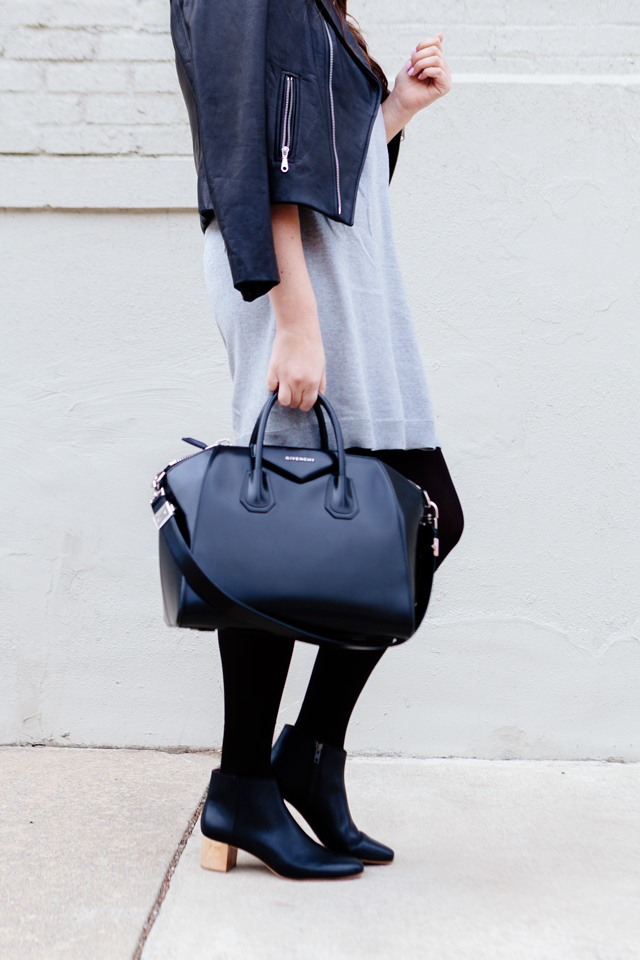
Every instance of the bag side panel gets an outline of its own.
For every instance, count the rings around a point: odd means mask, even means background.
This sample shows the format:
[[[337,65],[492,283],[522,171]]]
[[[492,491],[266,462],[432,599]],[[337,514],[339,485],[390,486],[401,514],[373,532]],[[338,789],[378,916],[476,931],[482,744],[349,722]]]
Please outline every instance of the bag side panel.
[[[219,618],[214,610],[199,597],[186,583],[161,538],[161,578],[165,611],[165,622],[172,626],[200,629],[217,629]],[[203,484],[207,471],[219,447],[190,456],[167,469],[165,484],[170,499],[176,508],[176,519],[187,544],[191,543],[196,526]]]
[[[394,489],[403,526],[413,595],[415,600],[418,585],[417,570],[417,553],[419,528],[424,509],[424,501],[422,493],[417,486],[403,476],[397,471],[383,462],[379,461],[389,478]]]
[[[184,581],[181,572],[172,557],[164,541],[163,537],[159,535],[159,556],[160,576],[162,592],[164,621],[170,627],[180,626],[180,615],[181,599]]]

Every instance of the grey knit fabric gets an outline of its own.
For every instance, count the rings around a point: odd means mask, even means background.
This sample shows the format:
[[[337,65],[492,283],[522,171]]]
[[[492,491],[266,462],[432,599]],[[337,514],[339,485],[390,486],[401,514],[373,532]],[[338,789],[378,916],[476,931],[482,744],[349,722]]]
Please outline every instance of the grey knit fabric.
[[[374,449],[435,448],[438,444],[430,396],[419,352],[416,334],[394,245],[388,182],[388,160],[382,111],[375,124],[359,187],[354,225],[349,228],[305,207],[299,208],[305,257],[316,297],[327,362],[327,396],[339,417],[346,445]],[[268,396],[265,382],[275,330],[274,316],[268,295],[246,304],[234,288],[221,234],[215,221],[206,230],[204,257],[205,279],[214,314],[226,345],[233,382],[233,421],[237,444],[247,445],[257,415]],[[267,443],[276,445],[317,446],[318,435],[315,415],[276,406],[269,420]]]

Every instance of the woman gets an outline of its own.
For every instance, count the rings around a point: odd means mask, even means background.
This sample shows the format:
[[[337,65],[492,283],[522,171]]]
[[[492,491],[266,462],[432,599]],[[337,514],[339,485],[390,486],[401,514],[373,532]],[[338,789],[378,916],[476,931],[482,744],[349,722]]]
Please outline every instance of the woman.
[[[189,109],[199,176],[199,205],[205,236],[205,276],[213,310],[226,344],[234,383],[233,414],[238,445],[246,445],[256,416],[270,392],[277,391],[279,404],[268,424],[267,442],[301,447],[317,445],[317,429],[308,413],[324,391],[338,413],[349,452],[378,457],[427,490],[440,509],[440,564],[459,539],[463,524],[462,511],[436,437],[431,403],[392,237],[388,184],[396,160],[401,131],[415,114],[450,90],[450,72],[442,50],[443,34],[421,41],[398,74],[391,94],[381,68],[369,57],[363,37],[346,15],[346,0],[283,0],[278,6],[261,0],[236,0],[232,12],[204,0],[172,0],[172,27],[180,79]],[[391,863],[393,850],[361,832],[350,817],[344,782],[346,729],[356,701],[383,653],[320,647],[296,726],[286,726],[272,751],[273,733],[294,643],[260,631],[225,629],[218,631],[224,681],[225,727],[220,771],[214,771],[202,816],[203,866],[223,870],[233,867],[237,847],[255,854],[278,875],[299,880],[357,877],[365,864]],[[297,807],[324,846],[315,843],[294,823],[281,798]]]

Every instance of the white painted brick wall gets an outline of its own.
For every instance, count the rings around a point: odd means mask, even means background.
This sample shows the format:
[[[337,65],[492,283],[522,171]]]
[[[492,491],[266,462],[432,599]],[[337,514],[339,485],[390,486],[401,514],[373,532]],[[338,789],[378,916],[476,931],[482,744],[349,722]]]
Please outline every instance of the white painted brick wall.
[[[0,0],[0,154],[99,155],[188,155],[192,149],[186,114],[175,71],[169,28],[169,0],[92,0],[57,2],[24,0],[18,3]]]
[[[640,0],[348,0],[386,69],[396,71],[417,38],[442,29],[456,79],[452,95],[411,124],[392,191],[397,242],[436,407],[439,431],[466,510],[466,536],[439,576],[427,624],[415,640],[386,656],[358,704],[347,748],[392,754],[640,759],[640,598],[640,519],[630,506],[640,470],[638,297],[640,92]],[[0,742],[211,746],[222,737],[222,685],[215,643],[161,625],[156,542],[144,493],[155,470],[179,453],[179,436],[229,436],[230,387],[225,356],[204,291],[191,143],[168,35],[168,0],[0,0],[0,202],[3,344],[0,354],[0,421],[6,494],[0,561]],[[297,651],[280,719],[292,723],[314,650]]]
[[[0,0],[0,154],[102,155],[189,155],[191,144],[186,115],[173,64],[173,50],[169,33],[169,0]],[[352,0],[352,8],[372,34],[384,39],[374,52],[392,72],[420,35],[442,28],[454,71],[488,73],[495,72],[626,73],[639,71],[640,30],[636,0],[488,0],[483,4],[444,0],[404,2],[401,10],[389,0]]]

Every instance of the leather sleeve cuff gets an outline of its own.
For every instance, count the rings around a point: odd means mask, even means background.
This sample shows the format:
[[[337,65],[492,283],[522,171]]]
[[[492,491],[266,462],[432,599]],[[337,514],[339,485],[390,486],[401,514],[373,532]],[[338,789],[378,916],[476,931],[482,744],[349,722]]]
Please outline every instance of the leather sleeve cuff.
[[[244,301],[251,302],[266,294],[275,286],[279,283],[279,279],[266,279],[264,280],[248,280],[235,282],[234,286],[241,294]]]
[[[392,180],[395,170],[399,154],[400,145],[402,138],[403,131],[401,131],[388,143],[389,167],[389,183]]]

